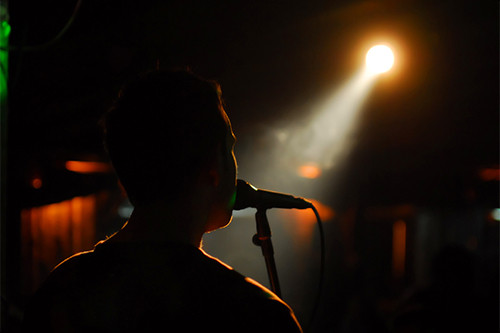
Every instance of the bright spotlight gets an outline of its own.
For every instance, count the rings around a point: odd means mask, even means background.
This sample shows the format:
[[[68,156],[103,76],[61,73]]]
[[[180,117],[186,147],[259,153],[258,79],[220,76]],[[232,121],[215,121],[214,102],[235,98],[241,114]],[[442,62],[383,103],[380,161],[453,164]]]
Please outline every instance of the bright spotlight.
[[[392,50],[388,47],[384,45],[376,45],[370,49],[367,53],[366,58],[366,65],[369,71],[375,74],[383,73],[386,72],[392,68],[394,61],[394,56]]]

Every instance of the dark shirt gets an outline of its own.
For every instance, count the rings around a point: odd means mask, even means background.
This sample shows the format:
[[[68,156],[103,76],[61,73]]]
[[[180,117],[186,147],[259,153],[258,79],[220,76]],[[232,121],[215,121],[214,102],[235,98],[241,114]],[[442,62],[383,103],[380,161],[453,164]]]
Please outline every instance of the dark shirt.
[[[58,265],[36,294],[25,312],[25,331],[74,332],[159,332],[191,332],[196,331],[219,332],[301,332],[300,327],[291,309],[273,293],[256,282],[241,275],[228,266],[199,249],[188,245],[157,243],[121,243],[101,242],[91,251],[75,255]]]

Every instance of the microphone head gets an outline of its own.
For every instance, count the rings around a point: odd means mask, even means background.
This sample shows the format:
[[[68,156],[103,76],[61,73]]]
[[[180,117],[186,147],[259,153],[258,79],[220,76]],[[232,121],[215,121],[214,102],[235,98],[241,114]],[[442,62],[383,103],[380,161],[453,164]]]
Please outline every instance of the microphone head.
[[[251,185],[247,182],[241,179],[237,179],[236,196],[235,203],[232,210],[239,210],[244,209],[250,207],[256,207],[256,200],[257,194],[256,196],[257,189]]]
[[[259,209],[280,208],[289,208],[304,209],[311,208],[312,204],[308,201],[302,198],[295,197],[288,194],[281,193],[258,189],[244,180],[238,179],[237,182],[235,203],[232,210],[239,210],[251,207]]]

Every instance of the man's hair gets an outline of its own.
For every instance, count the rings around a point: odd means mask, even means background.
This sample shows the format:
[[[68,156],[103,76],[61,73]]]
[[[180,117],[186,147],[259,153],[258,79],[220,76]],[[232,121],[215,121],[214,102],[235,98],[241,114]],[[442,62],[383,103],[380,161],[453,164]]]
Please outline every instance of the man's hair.
[[[228,133],[228,120],[223,108],[220,86],[215,82],[203,79],[187,71],[180,70],[170,71],[162,70],[143,74],[123,87],[116,102],[103,118],[105,146],[119,178],[132,204],[137,206],[161,198],[173,199],[191,187],[200,171],[215,158],[219,146],[225,147],[225,140]]]

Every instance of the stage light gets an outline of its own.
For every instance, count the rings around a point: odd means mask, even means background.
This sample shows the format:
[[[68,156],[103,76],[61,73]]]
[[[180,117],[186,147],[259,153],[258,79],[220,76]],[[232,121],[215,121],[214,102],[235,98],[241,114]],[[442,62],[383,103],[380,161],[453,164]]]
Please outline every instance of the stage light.
[[[394,63],[394,55],[392,51],[388,46],[382,45],[376,45],[370,49],[367,53],[366,58],[366,64],[367,68],[371,73],[376,74],[383,73],[389,71],[392,67]]]
[[[314,178],[312,172],[318,170],[323,172],[340,163],[349,151],[353,140],[353,132],[357,124],[362,105],[377,77],[368,73],[362,68],[323,100],[316,105],[306,120],[302,122],[302,126],[288,131],[288,138],[281,149],[280,158],[288,158],[289,161],[299,161],[300,165],[298,172],[301,177]],[[311,168],[310,165],[315,165],[318,169]],[[293,166],[293,162],[288,163]],[[309,166],[304,169],[304,165]]]
[[[305,197],[313,202],[323,221],[333,220],[335,216],[334,208],[313,199],[318,199],[333,206],[341,196],[340,190],[343,180],[344,170],[348,171],[348,163],[352,152],[357,146],[364,105],[382,72],[389,70],[395,61],[391,50],[381,45],[370,51],[364,65],[365,44],[356,49],[357,68],[344,79],[333,76],[332,80],[337,82],[317,96],[318,98],[300,106],[304,112],[298,114],[297,118],[287,117],[274,125],[267,125],[259,135],[274,140],[262,150],[254,149],[253,145],[249,145],[247,160],[253,164],[241,163],[246,169],[239,169],[239,176],[261,184],[265,187]],[[316,251],[316,221],[314,213],[309,210],[271,210],[269,218],[272,224],[275,247],[281,260],[297,262],[297,257],[306,258],[308,265],[310,260],[308,255]],[[253,258],[250,241],[242,242],[242,235],[254,233],[253,223],[247,223],[254,218],[255,208],[233,211],[233,222],[230,228],[204,237],[204,247],[223,260],[256,277],[261,273],[263,283],[268,280],[262,266],[259,262],[253,267]],[[394,225],[393,250],[393,272],[395,277],[404,277],[405,270],[406,232],[406,222],[400,221]],[[281,281],[284,290],[290,289],[286,285],[303,271],[294,272],[288,271]],[[236,257],[233,252],[228,254],[224,249],[241,245],[240,254]]]

